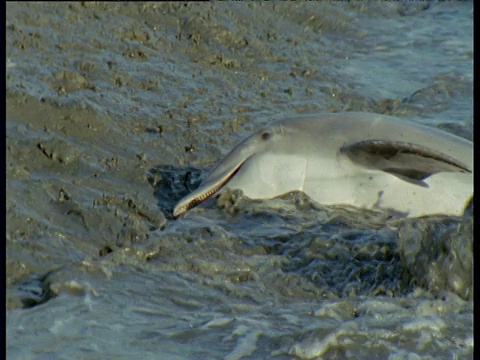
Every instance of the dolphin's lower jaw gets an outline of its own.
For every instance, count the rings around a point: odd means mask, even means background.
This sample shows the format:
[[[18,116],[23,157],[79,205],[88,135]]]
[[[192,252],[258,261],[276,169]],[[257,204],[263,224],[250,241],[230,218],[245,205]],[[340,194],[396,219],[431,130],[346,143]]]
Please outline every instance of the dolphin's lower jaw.
[[[174,218],[179,216],[198,204],[206,200],[223,188],[228,181],[235,175],[248,158],[247,158],[238,165],[231,171],[223,176],[212,184],[208,185],[208,183],[202,183],[200,187],[180,200],[175,207],[173,213]]]

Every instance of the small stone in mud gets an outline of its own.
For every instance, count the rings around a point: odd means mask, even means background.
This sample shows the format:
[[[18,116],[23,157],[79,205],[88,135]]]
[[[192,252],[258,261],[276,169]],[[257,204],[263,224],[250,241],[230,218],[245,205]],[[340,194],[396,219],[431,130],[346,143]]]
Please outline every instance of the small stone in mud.
[[[37,146],[43,153],[46,156],[50,159],[55,160],[61,163],[66,164],[70,163],[75,160],[78,156],[80,152],[79,150],[73,147],[65,141],[56,138],[49,141],[40,143]]]

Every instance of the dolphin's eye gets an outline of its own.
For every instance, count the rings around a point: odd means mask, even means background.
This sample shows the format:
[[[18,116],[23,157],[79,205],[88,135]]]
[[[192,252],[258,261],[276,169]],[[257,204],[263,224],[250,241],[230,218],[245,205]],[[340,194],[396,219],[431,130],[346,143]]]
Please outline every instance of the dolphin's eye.
[[[268,140],[270,138],[271,134],[271,133],[266,131],[264,132],[263,132],[261,136],[263,140]]]

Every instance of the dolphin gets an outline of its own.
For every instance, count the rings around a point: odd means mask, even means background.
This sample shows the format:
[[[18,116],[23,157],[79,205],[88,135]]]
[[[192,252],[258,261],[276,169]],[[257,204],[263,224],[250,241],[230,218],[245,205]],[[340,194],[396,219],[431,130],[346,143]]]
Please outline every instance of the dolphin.
[[[391,210],[406,217],[417,217],[436,214],[461,216],[473,196],[473,142],[440,130],[388,116],[370,113],[347,112],[298,116],[277,122],[256,132],[240,143],[217,164],[197,189],[181,199],[174,208],[173,215],[177,217],[226,187],[233,189],[241,189],[246,196],[253,199],[269,199],[295,190],[304,192],[320,205],[349,205],[366,209]]]

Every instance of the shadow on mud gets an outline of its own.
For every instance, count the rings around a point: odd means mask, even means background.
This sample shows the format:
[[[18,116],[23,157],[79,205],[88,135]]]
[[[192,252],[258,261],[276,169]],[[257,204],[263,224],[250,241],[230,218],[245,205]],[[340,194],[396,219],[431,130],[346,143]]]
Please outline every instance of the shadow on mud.
[[[173,210],[177,202],[184,196],[199,187],[200,184],[207,174],[207,170],[198,169],[190,166],[182,167],[177,167],[170,165],[164,165],[151,168],[148,173],[148,181],[154,189],[154,195],[158,202],[158,206],[163,212],[168,220],[173,220]]]

